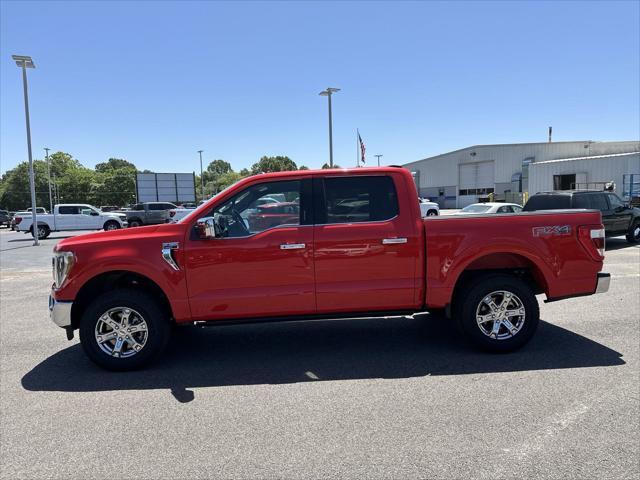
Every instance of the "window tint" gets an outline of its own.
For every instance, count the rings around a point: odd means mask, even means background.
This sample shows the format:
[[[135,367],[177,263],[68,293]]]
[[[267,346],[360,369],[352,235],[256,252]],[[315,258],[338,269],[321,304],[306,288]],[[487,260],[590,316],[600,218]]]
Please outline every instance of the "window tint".
[[[177,206],[173,204],[169,203],[165,203],[163,209],[168,210],[177,208]]]
[[[80,210],[83,215],[91,215],[91,214],[93,210],[88,208],[84,208]]]
[[[265,230],[285,225],[300,225],[301,199],[301,181],[288,181],[266,182],[251,186],[237,194],[229,200],[215,208],[208,216],[213,215],[218,223],[226,226],[225,237],[243,237],[255,234]]]
[[[609,208],[606,198],[604,194],[595,194],[591,195],[587,195],[590,197],[591,204],[590,208],[602,211],[606,211],[610,209]]]
[[[511,207],[514,213],[520,213],[522,211],[522,207],[518,206],[513,206]]]
[[[144,205],[142,204],[137,204],[132,207],[132,210],[137,211],[143,211],[144,209]]]
[[[497,213],[512,213],[511,207],[507,206],[501,206],[497,211]]]
[[[149,204],[149,210],[156,211],[164,210],[166,209],[165,204],[159,203],[153,203]]]
[[[586,209],[591,209],[591,202],[589,197],[591,196],[583,194],[582,194],[578,194],[573,196],[573,207],[575,208]]]
[[[58,213],[62,215],[73,214],[80,214],[79,207],[75,206],[60,206],[58,212]]]
[[[625,205],[622,201],[617,195],[610,193],[607,196],[609,200],[610,206],[611,204],[611,209],[615,209],[620,207],[624,207]]]
[[[557,195],[538,194],[531,197],[524,206],[524,211],[546,210],[555,209],[567,209],[571,208],[571,196],[559,194]]]
[[[351,177],[325,178],[326,212],[326,223],[344,223],[378,221],[391,219],[398,214],[398,203],[396,191],[391,176],[374,176],[370,177],[358,176]]]

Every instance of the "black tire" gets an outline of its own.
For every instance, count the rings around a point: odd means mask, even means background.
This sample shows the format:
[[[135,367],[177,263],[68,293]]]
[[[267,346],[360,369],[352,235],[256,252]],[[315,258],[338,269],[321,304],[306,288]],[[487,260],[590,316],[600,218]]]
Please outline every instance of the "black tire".
[[[120,289],[107,292],[97,298],[87,307],[82,316],[79,331],[81,344],[88,357],[95,363],[101,367],[113,371],[123,371],[134,370],[147,365],[158,357],[164,351],[170,336],[170,326],[168,316],[149,295],[141,291]],[[96,328],[106,312],[121,307],[128,308],[140,314],[146,323],[146,342],[140,350],[127,357],[123,356],[113,356],[104,351],[96,338]],[[128,348],[129,354],[132,350],[127,342],[123,348]]]
[[[427,216],[437,216],[438,214],[438,212],[437,211],[432,209],[427,212]]]
[[[138,227],[143,225],[143,223],[140,219],[136,218],[135,218],[128,220],[128,226],[131,227]]]
[[[103,227],[105,231],[121,229],[121,226],[117,221],[111,220],[105,223]]]
[[[633,221],[629,230],[626,236],[627,241],[630,243],[635,244],[640,242],[640,220],[636,220],[634,221]]]
[[[38,239],[45,239],[49,236],[51,232],[48,226],[46,225],[38,225]],[[33,237],[33,228],[32,226],[29,230],[30,233]]]
[[[486,351],[499,353],[513,351],[525,345],[533,336],[539,323],[539,308],[537,300],[531,288],[521,280],[511,275],[497,274],[488,274],[474,279],[462,287],[464,291],[459,292],[457,307],[454,315],[459,323],[460,329],[476,347]],[[484,299],[491,298],[502,299],[498,306],[502,308],[502,302],[506,300],[507,294],[510,295],[509,302],[505,307],[512,311],[524,308],[524,316],[513,316],[508,319],[512,327],[519,327],[516,333],[512,333],[501,321],[498,325],[498,338],[490,337],[496,322],[490,319],[480,324],[476,318],[477,313],[491,315],[492,311]],[[499,292],[506,292],[503,296]]]

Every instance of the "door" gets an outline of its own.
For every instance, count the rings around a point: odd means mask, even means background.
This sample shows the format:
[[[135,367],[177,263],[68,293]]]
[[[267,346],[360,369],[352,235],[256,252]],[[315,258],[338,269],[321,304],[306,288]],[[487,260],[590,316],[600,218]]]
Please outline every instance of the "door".
[[[97,210],[92,209],[88,206],[82,206],[80,212],[82,214],[77,217],[77,227],[80,229],[84,229],[93,230],[102,228],[102,218]]]
[[[146,224],[156,224],[165,223],[165,216],[167,211],[164,203],[150,203],[148,206],[148,210],[146,214]]]
[[[616,231],[616,218],[613,211],[610,206],[605,194],[601,193],[587,194],[589,200],[591,209],[601,210],[602,219],[606,234],[609,235]]]
[[[78,224],[77,219],[80,215],[80,207],[73,205],[62,205],[58,207],[58,212],[55,216],[55,222],[56,230],[74,230],[78,228],[77,225]]]
[[[607,195],[614,220],[614,227],[616,232],[626,233],[629,229],[632,218],[632,210],[626,206],[624,202],[614,193],[607,193]]]
[[[311,212],[311,178],[280,181],[265,181],[248,187],[212,209],[206,216],[215,216],[220,224],[226,227],[222,238],[203,240],[193,234],[186,244],[186,273],[192,317],[196,320],[224,319],[313,314],[316,310],[313,265],[313,230]],[[263,202],[264,197],[270,199],[268,204]]]
[[[401,191],[400,177],[385,175],[372,176],[354,175],[348,177],[330,176],[316,179],[314,186],[314,198],[316,202],[315,251],[316,295],[318,313],[334,313],[402,310],[415,308],[415,282],[417,254],[421,244],[412,217],[413,213],[404,197],[399,198],[397,192]]]

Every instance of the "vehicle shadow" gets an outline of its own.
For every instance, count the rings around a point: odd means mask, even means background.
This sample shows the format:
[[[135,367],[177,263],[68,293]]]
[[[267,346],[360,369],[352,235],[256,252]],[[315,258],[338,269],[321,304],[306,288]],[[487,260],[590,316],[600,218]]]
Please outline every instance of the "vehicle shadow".
[[[607,237],[605,243],[605,251],[611,251],[629,247],[630,248],[640,248],[640,244],[632,244],[628,242],[625,237]]]
[[[542,321],[534,338],[527,346],[517,352],[497,355],[479,352],[473,349],[457,334],[450,320],[432,315],[421,315],[420,318],[398,318],[308,322],[304,324],[288,323],[216,327],[187,327],[179,328],[162,360],[143,371],[115,373],[102,370],[85,357],[78,343],[51,356],[35,367],[22,378],[23,388],[33,391],[91,392],[136,389],[169,389],[178,401],[187,402],[195,399],[190,387],[207,387],[383,378],[387,379],[417,377],[431,375],[455,375],[623,365],[622,354],[577,334]]]
[[[44,242],[52,240],[59,240],[74,237],[78,235],[79,234],[74,234],[76,235],[64,235],[50,236],[45,239],[40,239],[40,242]],[[25,238],[7,240],[7,243],[20,242],[33,242],[33,236],[29,235],[25,235]]]

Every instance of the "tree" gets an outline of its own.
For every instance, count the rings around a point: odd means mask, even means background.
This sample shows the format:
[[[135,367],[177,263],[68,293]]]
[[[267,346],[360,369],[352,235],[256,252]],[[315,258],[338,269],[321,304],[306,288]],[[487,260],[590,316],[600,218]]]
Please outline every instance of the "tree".
[[[297,170],[297,166],[293,160],[286,156],[272,156],[274,157],[263,156],[258,162],[252,165],[251,170],[252,174],[286,171],[293,171]]]
[[[321,168],[324,169],[329,169],[333,168],[334,169],[338,169],[343,168],[338,165],[334,164],[334,165],[332,168],[328,163],[324,163]]]
[[[310,169],[306,166],[303,165],[299,167],[298,170],[308,170]]]
[[[107,162],[100,163],[96,164],[95,168],[96,172],[103,173],[107,173],[110,171],[125,169],[126,170],[131,170],[135,173],[137,171],[136,166],[132,163],[128,161],[123,159],[113,158],[109,158]]]
[[[240,174],[242,177],[246,177],[251,175],[251,171],[249,169],[245,168],[244,168],[240,170]]]

